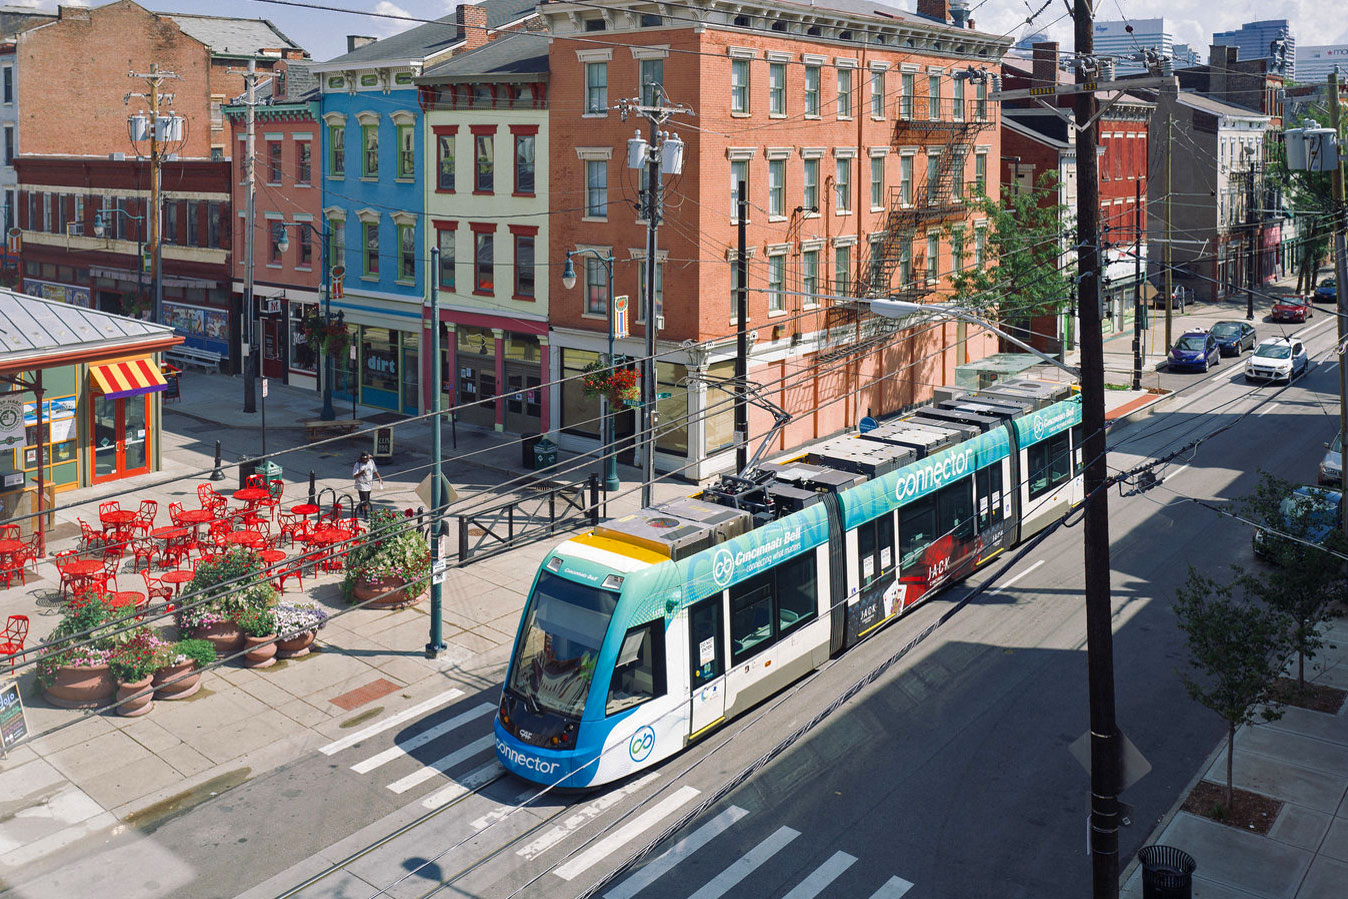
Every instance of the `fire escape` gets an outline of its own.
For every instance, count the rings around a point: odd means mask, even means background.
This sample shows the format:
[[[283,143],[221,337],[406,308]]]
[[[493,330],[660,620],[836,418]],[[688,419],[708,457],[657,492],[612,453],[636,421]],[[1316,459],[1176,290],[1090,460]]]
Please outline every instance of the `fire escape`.
[[[894,147],[942,148],[934,173],[928,171],[925,181],[918,185],[916,172],[906,188],[912,197],[904,197],[905,185],[890,187],[882,239],[870,243],[867,255],[860,265],[853,294],[860,299],[893,298],[917,303],[934,291],[935,284],[927,280],[925,271],[916,271],[913,249],[919,235],[966,215],[964,171],[980,131],[991,126],[988,99],[960,101],[901,96],[899,114],[892,141]],[[899,270],[907,253],[908,270],[895,291],[893,287],[894,275]],[[927,156],[929,166],[934,156]]]

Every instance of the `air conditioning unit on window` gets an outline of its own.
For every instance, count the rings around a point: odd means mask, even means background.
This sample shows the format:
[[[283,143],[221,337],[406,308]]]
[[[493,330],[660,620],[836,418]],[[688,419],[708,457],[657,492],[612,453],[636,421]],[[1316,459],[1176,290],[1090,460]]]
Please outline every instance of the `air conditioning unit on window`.
[[[656,315],[656,330],[659,331],[664,329],[665,325],[665,320],[663,315]]]

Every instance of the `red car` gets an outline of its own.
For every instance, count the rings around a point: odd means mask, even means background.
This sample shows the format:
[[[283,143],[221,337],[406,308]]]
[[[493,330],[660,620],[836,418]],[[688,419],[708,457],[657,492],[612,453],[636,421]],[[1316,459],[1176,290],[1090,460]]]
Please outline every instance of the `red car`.
[[[1272,306],[1271,319],[1276,321],[1303,323],[1313,317],[1313,304],[1309,298],[1298,295],[1285,295],[1277,298]]]

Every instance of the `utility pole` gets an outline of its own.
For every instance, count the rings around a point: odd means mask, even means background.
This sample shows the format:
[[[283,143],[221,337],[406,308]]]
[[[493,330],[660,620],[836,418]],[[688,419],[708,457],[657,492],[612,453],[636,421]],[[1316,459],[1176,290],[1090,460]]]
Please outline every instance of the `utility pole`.
[[[1119,884],[1118,832],[1119,814],[1120,739],[1116,728],[1113,668],[1108,491],[1105,424],[1103,339],[1099,296],[1101,269],[1099,221],[1098,123],[1096,94],[1080,86],[1095,79],[1092,4],[1086,0],[1074,0],[1074,22],[1077,93],[1073,111],[1081,129],[1077,137],[1078,193],[1078,257],[1080,342],[1085,504],[1083,516],[1084,574],[1088,676],[1090,755],[1090,803],[1089,834],[1094,899],[1117,899]]]
[[[1345,249],[1344,218],[1345,208],[1345,192],[1340,124],[1341,117],[1338,68],[1334,67],[1328,75],[1329,125],[1333,130],[1339,157],[1332,171],[1332,189],[1334,208],[1333,224],[1334,230],[1333,240],[1335,257],[1338,351],[1340,391],[1339,412],[1341,459],[1348,455],[1348,451],[1343,449],[1344,437],[1348,435],[1348,373],[1344,352],[1346,332],[1345,316],[1348,311],[1348,304],[1345,300],[1345,290],[1348,286],[1348,253]],[[1343,505],[1343,531],[1348,537],[1348,504]]]
[[[1165,229],[1164,265],[1165,332],[1165,342],[1162,352],[1167,354],[1172,344],[1173,281],[1172,270],[1172,167],[1173,109],[1167,113],[1166,158]]]
[[[438,288],[440,253],[438,244],[431,247],[431,264],[429,274],[429,349],[431,364],[432,409],[434,413],[431,419],[432,436],[431,445],[432,462],[430,490],[430,545],[432,574],[429,640],[425,648],[425,658],[434,659],[446,648],[442,630],[442,593],[441,548],[443,525],[443,511],[449,500],[441,485],[442,471],[441,415],[442,402],[440,357]]]
[[[645,507],[651,506],[654,477],[655,427],[658,420],[655,359],[658,324],[655,295],[657,265],[658,229],[663,211],[662,174],[679,174],[682,170],[683,145],[676,135],[672,138],[660,129],[675,115],[693,115],[692,110],[682,105],[675,106],[663,105],[664,93],[662,84],[642,85],[643,96],[647,87],[652,89],[652,105],[643,105],[641,97],[619,101],[618,108],[623,121],[631,114],[644,116],[650,122],[650,141],[642,142],[639,135],[628,145],[638,147],[640,152],[629,151],[629,166],[647,169],[647,186],[644,207],[647,222],[645,295],[646,299],[645,352],[642,368],[641,432],[643,479],[641,503]]]
[[[1246,189],[1246,212],[1247,254],[1246,276],[1247,320],[1254,321],[1254,289],[1256,281],[1255,265],[1256,261],[1256,238],[1259,219],[1255,210],[1256,184],[1256,164],[1252,155],[1247,154]]]
[[[1134,251],[1135,276],[1134,293],[1134,320],[1133,343],[1134,367],[1132,383],[1132,390],[1141,390],[1141,373],[1144,362],[1142,348],[1141,332],[1142,312],[1141,286],[1142,282],[1141,256],[1141,178],[1135,180]]]
[[[160,94],[164,81],[179,78],[175,72],[160,70],[157,63],[151,63],[148,73],[128,72],[130,78],[146,81],[147,89],[144,93],[128,92],[126,99],[136,96],[143,97],[149,104],[150,167],[151,171],[149,204],[144,218],[148,221],[149,235],[148,252],[151,258],[152,308],[152,322],[162,323],[162,229],[161,198],[162,170],[161,137],[166,143],[176,125],[176,116],[170,116],[161,125],[160,114],[160,100],[173,101],[173,95]],[[138,274],[144,267],[144,259],[137,257]],[[138,223],[138,234],[144,224]]]
[[[241,342],[244,356],[244,389],[243,412],[252,413],[256,411],[255,387],[255,375],[257,368],[256,354],[253,347],[253,328],[255,237],[254,233],[255,215],[255,108],[256,60],[250,57],[245,75],[246,99],[245,192],[246,196],[245,225],[245,282],[242,319],[244,326]]]
[[[748,321],[747,282],[747,219],[748,213],[747,184],[740,180],[737,184],[737,231],[738,245],[736,285],[737,351],[735,368],[736,396],[734,411],[734,428],[736,443],[736,474],[743,474],[748,465],[748,407],[747,403],[748,357],[747,325]]]

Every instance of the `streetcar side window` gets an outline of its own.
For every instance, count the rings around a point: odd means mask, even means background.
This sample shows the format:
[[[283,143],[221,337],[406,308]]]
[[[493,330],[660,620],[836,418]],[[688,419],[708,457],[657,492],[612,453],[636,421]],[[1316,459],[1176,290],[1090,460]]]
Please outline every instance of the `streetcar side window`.
[[[901,573],[907,573],[913,568],[922,564],[923,553],[929,544],[937,538],[935,497],[926,497],[903,507],[900,511],[900,565]]]
[[[691,677],[692,686],[696,688],[717,678],[723,673],[722,632],[722,614],[721,595],[719,593],[692,606],[690,610],[690,622],[691,644],[693,655]]]
[[[978,530],[982,532],[1002,521],[1004,517],[1003,500],[1003,476],[1002,463],[999,461],[979,471],[975,476],[978,498]]]
[[[967,478],[963,481],[946,487],[938,494],[940,536],[950,535],[961,540],[967,540],[973,537],[973,516],[972,481]]]
[[[773,588],[771,572],[767,572],[730,587],[730,631],[732,651],[731,656],[732,664],[737,664],[771,643],[773,638],[772,596]]]
[[[814,551],[810,551],[787,561],[777,568],[775,572],[778,588],[778,632],[782,635],[816,617],[818,605],[816,577],[816,563]]]
[[[1029,494],[1030,499],[1034,499],[1056,488],[1071,478],[1073,468],[1069,434],[1064,432],[1028,447],[1027,451]]]
[[[893,566],[894,526],[892,514],[886,513],[871,521],[860,524],[856,529],[858,549],[859,575],[859,582],[862,588],[866,588],[892,570]]]
[[[1082,425],[1078,424],[1071,429],[1071,437],[1073,449],[1074,463],[1074,474],[1080,475],[1083,469],[1084,449],[1083,451],[1084,431]]]
[[[628,631],[622,642],[611,681],[605,712],[608,716],[665,694],[664,621],[658,620]]]

